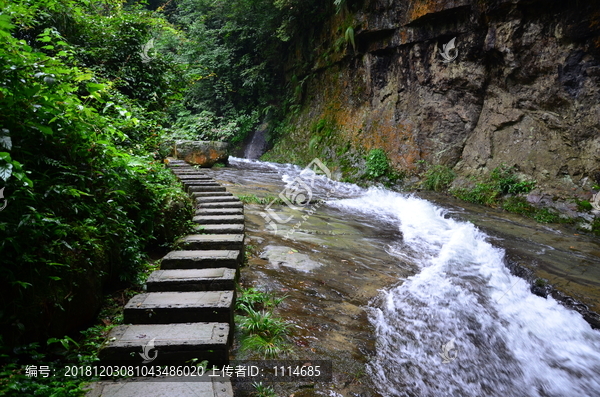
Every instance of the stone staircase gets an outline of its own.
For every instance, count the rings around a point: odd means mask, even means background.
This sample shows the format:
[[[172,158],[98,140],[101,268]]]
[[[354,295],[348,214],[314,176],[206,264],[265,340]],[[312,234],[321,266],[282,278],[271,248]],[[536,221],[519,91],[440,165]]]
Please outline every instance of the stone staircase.
[[[99,354],[101,365],[126,366],[142,366],[143,359],[140,353],[145,352],[151,358],[157,356],[148,365],[153,366],[168,365],[185,367],[187,361],[195,359],[199,361],[208,360],[210,365],[222,365],[228,363],[234,325],[233,318],[235,303],[235,284],[244,255],[244,225],[243,204],[223,187],[197,169],[182,161],[170,161],[169,166],[196,201],[197,209],[193,221],[198,224],[194,233],[184,237],[177,242],[178,249],[168,253],[161,261],[161,269],[152,273],[147,280],[146,292],[133,297],[124,307],[124,324],[113,328],[108,336],[108,341]],[[183,396],[224,397],[233,396],[230,382],[219,378],[208,378],[201,381],[176,378],[159,381],[139,378],[125,380],[96,382],[90,386],[87,397],[168,396]]]

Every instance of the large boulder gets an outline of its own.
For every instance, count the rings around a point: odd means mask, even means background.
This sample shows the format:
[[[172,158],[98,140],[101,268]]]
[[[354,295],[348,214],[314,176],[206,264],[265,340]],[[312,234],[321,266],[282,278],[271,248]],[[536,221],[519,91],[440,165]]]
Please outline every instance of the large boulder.
[[[173,143],[172,156],[185,161],[191,164],[198,165],[202,167],[211,167],[216,163],[227,163],[229,155],[228,152],[228,143],[215,141],[200,141],[178,140]]]

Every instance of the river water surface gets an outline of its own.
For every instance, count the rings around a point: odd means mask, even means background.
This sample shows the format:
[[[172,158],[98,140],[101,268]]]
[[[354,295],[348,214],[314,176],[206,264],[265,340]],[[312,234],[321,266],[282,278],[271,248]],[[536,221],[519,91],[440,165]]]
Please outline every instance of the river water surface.
[[[301,206],[274,205],[267,212],[264,205],[246,205],[248,243],[256,254],[242,274],[244,283],[288,296],[279,313],[297,325],[293,338],[298,358],[330,358],[334,363],[334,382],[330,385],[315,385],[293,390],[280,385],[280,391],[296,395],[365,396],[600,396],[600,332],[591,328],[581,315],[553,299],[534,295],[528,282],[511,274],[507,268],[504,248],[471,223],[455,219],[448,211],[418,197],[375,188],[364,189],[354,185],[335,182],[293,166],[233,158],[229,168],[207,171],[236,194],[278,195],[284,188],[299,187],[314,203]],[[600,269],[600,261],[591,264]]]

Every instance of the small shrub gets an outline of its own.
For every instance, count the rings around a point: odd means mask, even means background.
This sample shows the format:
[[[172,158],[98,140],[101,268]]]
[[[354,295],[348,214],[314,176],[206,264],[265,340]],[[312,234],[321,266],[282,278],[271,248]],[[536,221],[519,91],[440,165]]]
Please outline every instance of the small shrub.
[[[255,390],[254,395],[257,397],[277,397],[277,396],[272,386],[266,386],[261,382],[254,382],[253,386]]]
[[[456,189],[452,191],[453,195],[462,200],[473,203],[487,205],[491,206],[497,202],[499,196],[499,192],[492,186],[486,183],[477,183],[474,188],[470,189],[462,188]]]
[[[288,296],[276,297],[271,293],[258,290],[255,288],[251,287],[246,289],[238,289],[239,294],[236,300],[236,308],[245,312],[248,312],[248,308],[253,310],[270,309],[278,306]]]
[[[275,358],[280,355],[291,351],[287,338],[292,325],[279,318],[274,316],[272,312],[264,310],[260,311],[247,307],[245,309],[247,316],[236,316],[236,322],[239,326],[243,334],[240,340],[240,352],[249,356],[259,356],[265,358]]]
[[[504,195],[528,193],[535,187],[536,181],[519,181],[514,173],[515,171],[514,167],[509,167],[505,165],[501,165],[493,170],[488,178],[482,182],[476,184],[474,188],[470,189],[457,189],[452,192],[455,196],[465,201],[492,206],[498,205]],[[513,201],[508,204],[509,209],[512,206],[517,205],[517,201]],[[522,202],[519,206],[524,210]]]
[[[535,182],[531,181],[520,181],[515,174],[515,169],[502,164],[494,169],[490,175],[490,180],[500,193],[505,194],[510,194],[529,193],[535,186]]]
[[[502,208],[506,211],[525,215],[530,215],[536,211],[523,197],[507,197],[502,204]]]
[[[389,169],[389,163],[386,153],[381,149],[372,149],[367,156],[366,161],[367,177],[371,179],[375,179],[380,177],[386,174]]]
[[[425,179],[423,183],[423,187],[428,190],[439,191],[445,190],[455,178],[456,176],[455,172],[450,168],[446,166],[442,165],[435,165],[430,168],[425,174]]]
[[[533,216],[533,217],[537,222],[544,223],[554,223],[559,221],[559,217],[557,213],[547,208],[543,208],[538,210],[537,210]]]
[[[281,205],[286,203],[279,197],[270,196],[270,195],[263,197],[259,197],[254,194],[249,194],[247,195],[238,195],[237,198],[245,204],[261,204],[266,205],[272,203],[275,205]]]

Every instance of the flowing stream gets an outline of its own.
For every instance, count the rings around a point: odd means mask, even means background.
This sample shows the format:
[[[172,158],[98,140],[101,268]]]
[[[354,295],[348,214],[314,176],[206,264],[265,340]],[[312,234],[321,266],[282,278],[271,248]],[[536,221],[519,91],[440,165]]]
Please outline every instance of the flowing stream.
[[[382,396],[554,396],[600,396],[600,332],[592,329],[579,313],[565,307],[551,297],[543,298],[532,294],[526,281],[510,274],[505,265],[505,251],[490,242],[491,238],[471,223],[454,219],[448,211],[417,197],[376,188],[366,189],[311,174],[304,195],[316,199],[325,199],[326,203],[309,211],[284,207],[275,210],[280,219],[289,219],[295,215],[294,222],[278,224],[277,237],[271,229],[268,240],[303,242],[309,257],[300,270],[307,274],[324,272],[322,277],[345,278],[342,284],[363,292],[368,298],[364,304],[370,325],[370,337],[375,339],[374,347],[361,349],[368,356],[367,371],[371,382]],[[222,177],[235,186],[249,186],[275,195],[285,187],[297,186],[298,177],[307,174],[295,166],[260,162],[233,158],[231,163],[234,170]],[[350,262],[356,274],[343,275],[338,262]],[[329,230],[330,238],[317,239],[315,229]],[[327,293],[316,290],[315,294],[325,301]],[[257,207],[255,215],[265,216],[264,208]],[[342,223],[356,222],[352,228]],[[366,271],[354,280],[363,267]]]
[[[350,211],[359,211],[394,220],[404,238],[390,245],[390,252],[419,264],[420,272],[397,287],[386,290],[371,311],[371,320],[376,328],[377,355],[370,365],[371,372],[379,384],[386,385],[385,395],[419,396],[600,396],[600,333],[591,329],[578,313],[562,306],[551,298],[542,298],[531,293],[529,285],[522,279],[511,275],[504,264],[504,251],[490,244],[486,236],[471,224],[447,218],[443,210],[424,200],[384,191],[371,190],[358,198],[338,201],[331,204]],[[453,349],[444,351],[443,347],[451,341]]]

